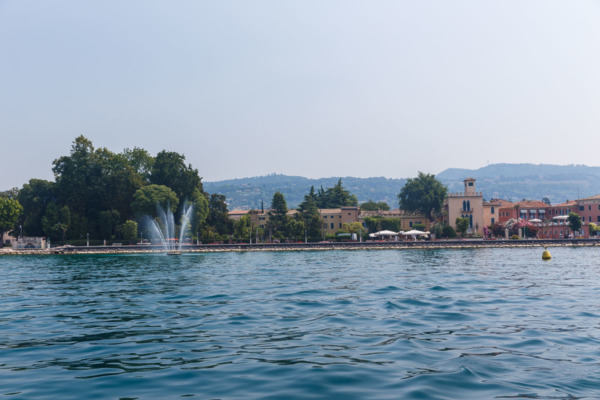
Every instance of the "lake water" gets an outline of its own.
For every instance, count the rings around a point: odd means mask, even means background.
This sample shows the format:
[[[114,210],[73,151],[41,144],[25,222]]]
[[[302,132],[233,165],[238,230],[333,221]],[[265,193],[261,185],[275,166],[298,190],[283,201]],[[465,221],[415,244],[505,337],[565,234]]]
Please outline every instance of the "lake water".
[[[600,248],[552,248],[552,261],[541,261],[542,248],[512,248],[508,249],[335,251],[187,254],[177,257],[161,255],[90,255],[0,257],[0,398],[12,399],[494,399],[600,399]]]

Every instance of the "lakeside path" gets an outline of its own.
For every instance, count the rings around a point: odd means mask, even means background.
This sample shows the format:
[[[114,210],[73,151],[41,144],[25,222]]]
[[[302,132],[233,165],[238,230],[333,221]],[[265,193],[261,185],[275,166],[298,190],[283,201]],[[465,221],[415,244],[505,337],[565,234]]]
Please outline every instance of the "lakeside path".
[[[375,250],[408,249],[434,249],[438,248],[449,249],[487,248],[544,247],[600,247],[600,239],[568,239],[546,240],[542,239],[520,240],[483,240],[447,240],[425,241],[371,242],[349,242],[307,243],[253,244],[215,244],[183,245],[181,251],[185,253],[238,252],[261,251],[316,251],[339,250]],[[167,252],[161,247],[150,245],[131,245],[127,246],[101,246],[79,247],[72,246],[56,247],[46,250],[32,249],[14,250],[10,248],[0,249],[0,255],[42,255],[65,254],[126,254],[163,253]]]

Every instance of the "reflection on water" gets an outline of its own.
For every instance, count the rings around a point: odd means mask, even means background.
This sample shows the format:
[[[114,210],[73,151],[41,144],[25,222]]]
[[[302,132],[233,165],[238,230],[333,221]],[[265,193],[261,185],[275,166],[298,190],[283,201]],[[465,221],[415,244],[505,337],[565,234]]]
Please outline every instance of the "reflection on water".
[[[241,399],[255,398],[436,399],[538,398],[543,399],[596,398],[600,380],[600,312],[598,248],[556,248],[551,262],[542,262],[540,249],[416,250],[193,254],[171,257],[159,255],[0,257],[0,395],[13,399],[118,398],[160,399],[185,397]]]

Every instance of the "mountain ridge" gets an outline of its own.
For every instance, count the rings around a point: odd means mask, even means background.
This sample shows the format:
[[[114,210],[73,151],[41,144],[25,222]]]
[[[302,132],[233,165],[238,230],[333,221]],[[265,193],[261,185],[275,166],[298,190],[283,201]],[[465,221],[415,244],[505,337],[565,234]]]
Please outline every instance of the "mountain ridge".
[[[476,185],[477,191],[483,193],[484,199],[501,198],[514,201],[525,199],[540,200],[546,196],[553,204],[594,195],[600,193],[600,167],[581,164],[562,165],[521,163],[517,164],[502,163],[489,165],[476,169],[448,168],[435,176],[448,187],[448,192],[463,192],[463,180],[469,177],[477,180]],[[357,196],[360,203],[370,200],[387,202],[392,208],[397,207],[397,195],[406,181],[405,178],[370,177],[371,178],[341,177],[311,178],[278,174],[271,174],[263,176],[231,179],[227,180],[203,183],[206,192],[225,194],[230,209],[260,209],[262,205],[267,208],[276,190],[283,193],[290,208],[296,208],[313,185],[315,189],[331,187],[341,178],[344,187]]]

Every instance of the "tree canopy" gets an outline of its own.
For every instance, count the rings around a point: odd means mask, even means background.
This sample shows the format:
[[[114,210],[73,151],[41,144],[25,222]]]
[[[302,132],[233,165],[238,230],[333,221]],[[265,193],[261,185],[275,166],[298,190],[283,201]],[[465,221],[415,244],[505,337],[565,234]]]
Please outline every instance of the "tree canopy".
[[[370,199],[366,202],[360,205],[360,209],[364,211],[380,211],[378,210],[385,211],[390,210],[390,206],[386,203],[382,201],[380,202],[376,202]]]
[[[419,172],[417,178],[409,178],[404,186],[398,195],[399,203],[400,208],[408,211],[419,212],[428,217],[430,221],[434,221],[436,215],[440,213],[447,194],[447,188],[431,174],[426,174]]]
[[[207,194],[203,192],[202,182],[197,170],[185,162],[185,156],[175,152],[161,151],[154,158],[143,148],[124,149],[122,153],[115,153],[105,148],[95,148],[92,141],[80,135],[73,142],[69,154],[57,158],[53,163],[54,182],[32,179],[19,190],[17,196],[24,206],[22,221],[24,232],[29,235],[50,237],[55,240],[85,238],[88,233],[92,239],[103,239],[131,237],[134,230],[131,221],[138,223],[143,215],[155,216],[157,203],[164,208],[168,204],[175,213],[180,212],[185,200],[194,203],[194,212],[192,218],[192,228],[196,231],[203,230],[209,211]]]
[[[0,196],[0,242],[5,232],[11,231],[15,226],[23,210],[22,206],[21,206],[17,200],[8,197]],[[4,243],[0,243],[0,247],[2,247]]]
[[[578,232],[582,227],[582,221],[581,216],[575,213],[571,212],[568,216],[569,225],[570,229],[574,232]]]
[[[356,206],[358,203],[358,199],[342,186],[342,179],[340,178],[335,186],[326,189],[320,188],[314,197],[317,207],[321,209],[336,208],[347,206]]]

